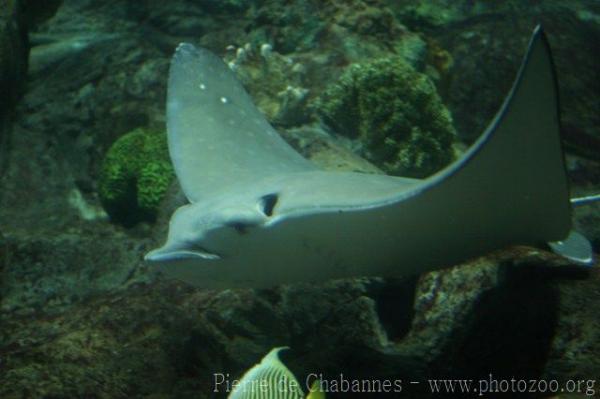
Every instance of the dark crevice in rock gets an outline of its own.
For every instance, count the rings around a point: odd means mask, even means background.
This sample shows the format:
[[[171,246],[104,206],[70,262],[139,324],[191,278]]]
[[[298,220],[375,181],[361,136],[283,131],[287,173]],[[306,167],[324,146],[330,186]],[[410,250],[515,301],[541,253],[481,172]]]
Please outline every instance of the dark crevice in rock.
[[[414,276],[410,278],[399,280],[387,280],[380,285],[370,287],[369,294],[376,302],[376,309],[380,324],[386,333],[389,340],[393,341],[397,341],[401,339],[409,332],[414,314],[414,299],[418,276]]]
[[[482,294],[475,302],[465,330],[455,332],[463,336],[450,339],[453,347],[441,351],[446,355],[436,361],[436,372],[450,377],[482,379],[490,378],[490,372],[495,379],[526,378],[542,378],[546,362],[547,363],[558,321],[559,291],[550,281],[562,279],[560,271],[555,273],[549,268],[536,265],[505,265],[500,268],[502,283]],[[460,376],[454,374],[456,370],[460,370]]]

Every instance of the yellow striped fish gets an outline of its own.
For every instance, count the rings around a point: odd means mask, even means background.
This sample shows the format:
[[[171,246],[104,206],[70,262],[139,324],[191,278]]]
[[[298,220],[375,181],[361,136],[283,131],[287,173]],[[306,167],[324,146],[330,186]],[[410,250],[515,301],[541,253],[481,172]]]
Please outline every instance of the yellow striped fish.
[[[287,347],[278,347],[272,349],[262,360],[247,371],[239,382],[234,388],[228,397],[230,399],[301,399],[305,397],[304,393],[299,382],[293,374],[280,360],[278,355],[281,350],[290,349]],[[312,385],[306,399],[325,399],[325,394],[319,388],[319,381],[317,380]]]

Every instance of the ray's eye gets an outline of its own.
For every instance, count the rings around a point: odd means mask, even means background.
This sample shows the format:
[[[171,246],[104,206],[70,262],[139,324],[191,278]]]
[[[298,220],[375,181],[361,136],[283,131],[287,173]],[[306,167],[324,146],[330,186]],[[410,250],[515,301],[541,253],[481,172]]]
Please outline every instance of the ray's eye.
[[[259,203],[260,209],[262,213],[269,217],[272,216],[275,207],[278,201],[278,194],[274,193],[270,193],[272,194],[268,194],[261,197]]]

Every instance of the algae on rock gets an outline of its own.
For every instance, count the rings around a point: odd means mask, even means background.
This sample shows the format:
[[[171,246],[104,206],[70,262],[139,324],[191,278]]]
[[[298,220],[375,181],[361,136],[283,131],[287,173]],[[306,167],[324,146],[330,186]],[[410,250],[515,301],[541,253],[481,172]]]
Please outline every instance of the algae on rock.
[[[437,171],[449,163],[453,157],[452,145],[456,136],[451,115],[442,102],[433,83],[427,76],[416,71],[408,64],[398,57],[386,57],[363,64],[354,64],[347,68],[338,81],[329,87],[318,101],[319,112],[325,122],[338,132],[360,140],[363,145],[363,156],[389,173],[412,177],[425,177]]]
[[[103,205],[113,221],[129,226],[144,220],[151,221],[155,219],[158,207],[164,196],[174,176],[167,149],[166,135],[162,132],[153,132],[138,128],[120,137],[111,147],[107,153],[102,165],[99,181],[99,194]]]

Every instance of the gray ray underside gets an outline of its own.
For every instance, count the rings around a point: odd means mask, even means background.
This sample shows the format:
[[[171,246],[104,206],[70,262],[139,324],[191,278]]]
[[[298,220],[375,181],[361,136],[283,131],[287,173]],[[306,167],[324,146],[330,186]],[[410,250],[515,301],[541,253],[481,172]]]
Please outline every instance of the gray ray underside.
[[[196,201],[225,192],[286,188],[289,195],[285,205],[289,211],[275,215],[274,221],[286,220],[286,213],[299,215],[338,209],[369,209],[391,205],[422,195],[423,204],[450,209],[478,230],[474,219],[480,220],[501,236],[527,237],[522,242],[540,242],[565,238],[570,226],[570,208],[560,140],[555,83],[549,49],[542,32],[539,28],[534,35],[515,84],[493,122],[466,154],[438,174],[422,181],[383,176],[319,171],[282,140],[256,108],[229,68],[217,56],[188,44],[180,45],[172,61],[169,84],[168,107],[168,123],[170,152],[181,185],[190,201]],[[432,212],[423,210],[421,216],[426,223]]]
[[[173,58],[169,80],[168,113],[169,148],[176,172],[183,189],[191,201],[198,201],[225,191],[229,193],[268,190],[295,191],[295,195],[287,195],[290,213],[307,214],[319,209],[344,208],[360,209],[396,203],[426,192],[441,204],[450,201],[475,202],[478,213],[495,215],[510,202],[519,215],[536,215],[550,212],[554,217],[535,216],[541,230],[537,235],[541,241],[564,238],[570,224],[570,208],[560,140],[555,83],[548,45],[539,28],[534,35],[517,79],[502,108],[486,131],[464,156],[439,173],[417,184],[415,180],[353,173],[321,172],[285,143],[256,108],[248,95],[230,70],[220,59],[209,52],[187,44],[180,45]],[[489,218],[499,225],[507,224],[506,217]],[[515,218],[516,225],[506,226],[508,230],[519,230],[521,221]],[[275,219],[286,218],[280,212]]]
[[[250,184],[268,176],[312,170],[317,169],[287,144],[271,126],[254,105],[245,90],[229,68],[215,55],[204,49],[198,49],[190,44],[182,43],[177,49],[171,63],[167,104],[167,124],[170,155],[183,190],[190,202],[196,202],[225,188]]]
[[[170,152],[179,180],[189,198],[197,203],[182,210],[192,223],[171,222],[169,239],[163,247],[148,254],[146,259],[158,262],[172,275],[200,286],[218,288],[271,286],[279,283],[366,275],[395,276],[443,267],[513,244],[535,244],[566,239],[571,226],[571,209],[561,144],[556,81],[548,43],[539,26],[533,36],[515,82],[497,115],[486,130],[464,155],[436,175],[421,181],[384,176],[319,171],[285,144],[267,124],[227,67],[217,58],[204,50],[196,50],[190,45],[181,45],[171,65],[168,114]],[[274,194],[279,199],[271,215],[257,213],[260,196]],[[559,253],[580,255],[568,239],[560,244]],[[245,235],[234,227],[245,224],[248,228]],[[193,256],[180,257],[182,248],[191,252]]]
[[[221,59],[204,49],[199,49],[190,44],[183,43],[177,49],[171,63],[167,104],[167,116],[169,151],[181,186],[188,199],[193,202],[239,193],[256,192],[265,194],[271,190],[291,201],[283,202],[289,211],[332,208],[337,207],[357,207],[370,206],[397,198],[403,192],[409,193],[418,180],[384,175],[372,175],[353,173],[336,173],[321,171],[300,155],[282,139],[256,107],[238,80]]]

